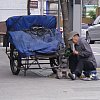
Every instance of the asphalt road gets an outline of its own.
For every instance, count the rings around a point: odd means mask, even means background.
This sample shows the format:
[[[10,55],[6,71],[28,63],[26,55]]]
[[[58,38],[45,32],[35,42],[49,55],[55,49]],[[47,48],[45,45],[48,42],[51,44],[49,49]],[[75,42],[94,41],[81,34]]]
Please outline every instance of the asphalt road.
[[[51,70],[42,70],[28,71],[26,76],[23,75],[23,72],[20,72],[20,74],[18,76],[12,75],[11,70],[10,72],[9,60],[7,57],[6,53],[5,55],[5,50],[4,48],[0,48],[0,100],[100,100],[100,81],[86,81],[78,80],[72,81],[69,79],[59,79],[61,80],[54,78],[56,77],[48,77],[49,74],[51,74]],[[99,66],[100,53],[100,49],[99,51],[100,44],[94,44],[96,45],[92,45],[93,51],[97,60]]]
[[[100,44],[91,44],[91,47],[92,49],[97,62],[97,66],[100,67]]]
[[[91,44],[91,47],[95,56],[97,63],[98,67],[100,67],[100,42],[95,43],[97,44]],[[0,47],[2,47],[2,45],[4,44],[0,43]]]

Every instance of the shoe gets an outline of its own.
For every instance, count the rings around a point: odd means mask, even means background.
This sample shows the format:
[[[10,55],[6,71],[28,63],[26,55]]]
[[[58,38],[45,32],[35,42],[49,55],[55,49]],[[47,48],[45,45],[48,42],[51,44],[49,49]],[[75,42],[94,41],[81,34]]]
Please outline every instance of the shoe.
[[[91,71],[90,78],[93,80],[99,80],[98,76],[97,75],[97,71],[95,70],[93,71]]]
[[[68,76],[73,80],[75,80],[76,79],[76,75],[71,73],[68,73]]]
[[[91,81],[100,80],[98,77],[99,76],[97,76],[93,74],[91,74],[90,77],[81,78],[82,80],[87,81]]]
[[[93,80],[89,77],[84,77],[86,78],[81,78],[82,80],[86,81],[90,81]]]
[[[90,75],[91,80],[100,80],[97,75],[93,74]]]
[[[90,71],[84,71],[83,74],[85,77],[89,77],[90,75]]]

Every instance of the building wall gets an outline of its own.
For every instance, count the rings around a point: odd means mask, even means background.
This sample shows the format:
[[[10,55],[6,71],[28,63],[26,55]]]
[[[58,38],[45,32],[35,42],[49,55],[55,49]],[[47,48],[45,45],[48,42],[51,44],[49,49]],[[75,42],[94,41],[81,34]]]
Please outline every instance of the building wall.
[[[46,0],[36,0],[36,1],[38,1],[38,9],[37,9],[36,8],[34,9],[34,8],[31,8],[30,12],[32,16],[33,13],[35,15],[41,14],[41,15],[46,13],[45,10],[46,10]],[[35,0],[34,0],[35,1]],[[43,3],[42,2],[43,2]],[[42,5],[41,4],[42,4]]]
[[[3,21],[7,20],[8,17],[22,15],[27,15],[27,0],[0,0],[0,22]],[[40,14],[41,10],[41,0],[38,0],[38,9],[31,9],[31,14],[37,15],[35,14]],[[44,1],[44,6],[46,9],[45,5],[46,6]]]
[[[98,4],[98,0],[82,0],[84,6],[85,5],[89,5],[87,4],[92,5],[97,5]]]
[[[26,15],[27,13],[27,9],[26,11],[27,5],[27,0],[0,0],[0,21],[5,21],[8,17],[12,16],[21,15]]]

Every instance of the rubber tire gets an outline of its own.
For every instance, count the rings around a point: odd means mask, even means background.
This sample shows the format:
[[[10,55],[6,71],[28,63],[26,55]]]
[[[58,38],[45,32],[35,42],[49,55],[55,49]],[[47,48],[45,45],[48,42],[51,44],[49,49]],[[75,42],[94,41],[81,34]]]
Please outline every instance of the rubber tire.
[[[10,67],[13,75],[18,75],[20,71],[21,63],[21,59],[18,54],[17,60],[16,58],[15,60],[14,54],[14,46],[12,45],[10,45],[10,50],[11,48],[10,53]],[[16,64],[15,63],[16,60]]]
[[[91,39],[90,38],[88,31],[86,33],[86,39],[89,44],[90,44]]]
[[[94,44],[95,42],[93,39],[92,41],[89,35],[88,30],[86,33],[86,39],[89,44]]]

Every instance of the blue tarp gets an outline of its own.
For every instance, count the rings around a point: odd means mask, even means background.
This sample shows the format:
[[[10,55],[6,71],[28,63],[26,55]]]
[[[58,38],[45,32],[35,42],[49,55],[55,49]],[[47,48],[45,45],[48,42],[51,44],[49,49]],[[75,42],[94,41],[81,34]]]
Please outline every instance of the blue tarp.
[[[56,29],[56,17],[54,16],[47,16],[43,15],[45,16],[41,15],[30,15],[26,16],[16,16],[8,18],[6,22],[7,27],[7,31],[19,31],[29,29],[29,28],[39,26],[51,29],[54,28],[52,29]]]
[[[6,22],[7,28],[8,33],[10,37],[9,39],[10,41],[21,54],[22,55],[26,57],[27,56],[33,55],[41,53],[44,54],[53,53],[57,52],[57,51],[59,47],[60,43],[62,43],[61,34],[61,33],[56,30],[56,17],[52,16],[48,16],[36,15],[29,15],[27,16],[16,16],[8,18]],[[37,26],[41,27],[40,26],[45,28],[52,29],[52,34],[46,34],[41,37],[35,35],[31,35],[22,30],[26,30],[31,28],[32,27],[39,27]]]
[[[48,54],[57,52],[58,48],[59,50],[59,46],[62,42],[61,36],[61,32],[60,34],[57,30],[53,30],[55,31],[55,35],[53,32],[50,36],[50,34],[47,34],[43,37],[38,37],[34,35],[32,36],[29,34],[25,32],[21,31],[10,32],[9,31],[10,41],[21,54],[22,55],[26,57],[27,56],[29,56],[42,53],[43,54]]]

